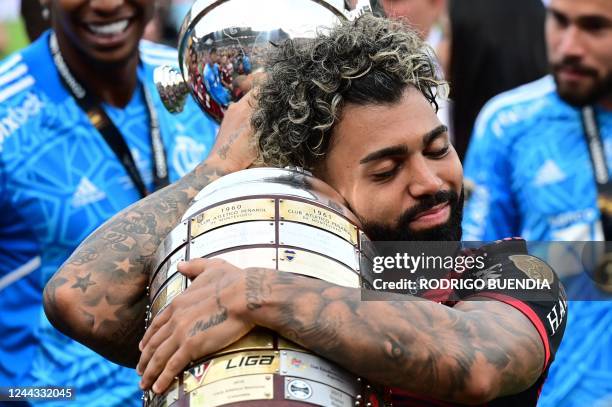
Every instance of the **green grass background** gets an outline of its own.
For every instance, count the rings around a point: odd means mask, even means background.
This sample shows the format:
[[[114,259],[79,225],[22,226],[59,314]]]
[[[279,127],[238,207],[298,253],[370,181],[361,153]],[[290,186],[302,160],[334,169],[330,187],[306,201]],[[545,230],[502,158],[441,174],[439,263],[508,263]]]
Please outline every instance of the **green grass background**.
[[[0,22],[5,28],[7,32],[9,41],[8,40],[8,45],[6,50],[0,50],[0,58],[3,58],[12,53],[26,46],[29,42],[26,31],[25,32],[25,27],[21,19],[14,21],[4,21]]]

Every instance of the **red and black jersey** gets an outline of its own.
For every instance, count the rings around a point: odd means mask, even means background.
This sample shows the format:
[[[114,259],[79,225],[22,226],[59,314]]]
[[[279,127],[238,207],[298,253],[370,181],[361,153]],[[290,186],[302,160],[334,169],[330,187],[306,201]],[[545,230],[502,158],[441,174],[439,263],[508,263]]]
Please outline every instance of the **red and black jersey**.
[[[535,406],[549,369],[564,333],[567,316],[567,300],[564,290],[555,273],[545,262],[534,256],[528,255],[526,242],[521,239],[507,239],[469,251],[471,255],[484,255],[486,259],[485,269],[471,270],[461,273],[452,273],[448,278],[456,279],[493,278],[501,280],[492,290],[488,287],[481,290],[441,291],[429,291],[418,295],[423,297],[452,307],[460,301],[469,300],[470,297],[483,297],[502,302],[517,309],[530,320],[540,335],[545,351],[545,360],[540,377],[531,387],[520,393],[495,399],[485,405],[491,407],[514,406]],[[458,404],[441,401],[395,389],[389,389],[389,395],[394,407],[415,406],[453,406]],[[504,281],[524,279],[525,277],[541,281],[545,279],[548,284],[541,284],[546,287],[521,292],[514,289],[504,288]]]

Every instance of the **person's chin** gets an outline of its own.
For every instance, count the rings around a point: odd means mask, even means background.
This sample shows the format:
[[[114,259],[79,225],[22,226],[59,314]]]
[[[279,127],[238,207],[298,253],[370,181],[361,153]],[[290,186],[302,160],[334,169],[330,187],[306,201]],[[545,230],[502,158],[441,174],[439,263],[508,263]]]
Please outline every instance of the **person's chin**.
[[[138,53],[138,49],[137,45],[127,44],[120,48],[109,50],[95,50],[90,54],[92,59],[102,65],[110,66],[121,65],[125,64],[131,57]]]
[[[579,107],[592,103],[594,98],[594,82],[590,77],[580,78],[564,79],[561,76],[556,79],[557,87],[557,92],[562,99],[571,105]]]

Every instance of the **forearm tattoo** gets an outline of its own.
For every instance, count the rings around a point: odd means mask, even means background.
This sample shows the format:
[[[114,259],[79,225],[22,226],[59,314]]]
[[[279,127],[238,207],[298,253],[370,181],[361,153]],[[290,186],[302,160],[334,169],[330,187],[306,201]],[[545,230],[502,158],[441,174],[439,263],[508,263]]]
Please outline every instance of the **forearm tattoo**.
[[[362,301],[360,290],[335,286],[313,279],[304,279],[289,273],[276,273],[250,268],[246,288],[246,300],[256,322],[273,330],[311,350],[376,383],[396,387],[445,400],[461,400],[471,380],[489,369],[500,372],[500,394],[511,394],[528,388],[540,374],[544,358],[541,341],[530,329],[529,323],[508,316],[505,304],[488,304],[486,312],[482,310],[482,302],[465,303],[460,311],[434,302],[419,299],[407,300],[405,296],[398,295],[395,301]],[[266,304],[274,304],[266,314]],[[301,278],[300,284],[295,284],[295,278]]]

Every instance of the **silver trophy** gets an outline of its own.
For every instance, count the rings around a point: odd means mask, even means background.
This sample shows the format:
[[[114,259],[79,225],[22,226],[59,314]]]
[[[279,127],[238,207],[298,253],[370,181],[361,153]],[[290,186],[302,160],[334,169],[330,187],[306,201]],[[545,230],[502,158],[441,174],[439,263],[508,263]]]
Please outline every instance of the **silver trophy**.
[[[371,287],[371,256],[367,252],[367,238],[360,229],[358,221],[345,206],[342,198],[328,185],[306,173],[293,169],[257,168],[230,174],[210,184],[198,194],[194,203],[184,215],[181,222],[165,239],[155,253],[155,269],[151,276],[148,292],[151,304],[148,311],[147,324],[190,285],[190,281],[177,271],[177,262],[202,257],[223,259],[239,267],[263,267],[320,279],[348,287]],[[378,397],[371,387],[349,372],[268,330],[258,328],[227,348],[189,366],[163,396],[147,395],[148,405],[163,405],[220,406],[240,402],[248,406],[283,406],[287,405],[356,406],[355,402]]]
[[[255,168],[228,175],[210,184],[199,193],[179,223],[157,249],[148,289],[150,304],[147,314],[147,325],[178,295],[189,287],[190,281],[177,271],[177,262],[202,257],[223,259],[241,268],[262,267],[324,280],[341,286],[371,288],[372,277],[370,273],[372,255],[367,252],[367,238],[360,228],[358,220],[347,208],[342,197],[326,183],[299,169]],[[384,404],[375,389],[353,374],[269,330],[257,328],[237,342],[188,366],[163,395],[145,394],[145,404],[155,406],[308,406],[312,405],[346,407]],[[233,83],[239,83],[236,78],[256,74],[261,68],[266,48],[283,41],[312,38],[318,29],[330,26],[340,19],[353,18],[369,9],[362,1],[357,11],[347,12],[333,3],[320,0],[200,0],[195,2],[184,23],[179,44],[180,71],[167,67],[157,68],[156,79],[162,98],[170,111],[180,111],[188,92],[197,100],[203,111],[221,121],[226,97],[204,76],[214,76],[218,55],[234,57],[242,63],[240,71],[232,73]]]
[[[262,70],[263,57],[268,49],[285,40],[296,40],[313,38],[319,30],[324,29],[341,20],[352,20],[371,10],[369,0],[349,1],[357,4],[353,10],[345,10],[345,0],[196,0],[184,20],[179,37],[179,67],[163,67],[156,70],[154,79],[164,103],[170,112],[181,112],[188,93],[192,95],[202,109],[216,120],[221,121],[228,104],[237,100],[252,87],[253,82]]]

